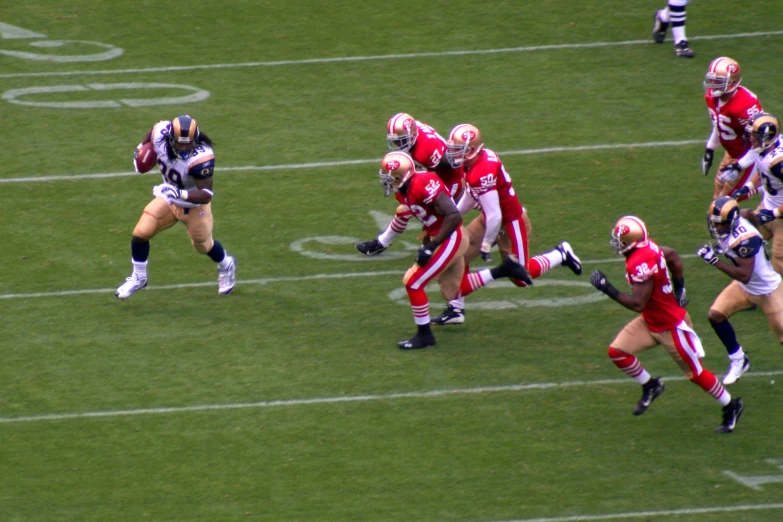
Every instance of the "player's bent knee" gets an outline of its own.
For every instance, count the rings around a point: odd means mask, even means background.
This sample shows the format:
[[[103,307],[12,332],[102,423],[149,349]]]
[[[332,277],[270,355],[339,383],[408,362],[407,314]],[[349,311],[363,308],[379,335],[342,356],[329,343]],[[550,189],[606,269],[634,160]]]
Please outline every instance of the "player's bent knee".
[[[708,320],[714,324],[722,322],[728,319],[725,315],[718,311],[711,308],[708,313]]]
[[[205,254],[211,250],[214,245],[214,241],[211,237],[207,240],[201,240],[191,239],[191,243],[193,247],[198,253]]]

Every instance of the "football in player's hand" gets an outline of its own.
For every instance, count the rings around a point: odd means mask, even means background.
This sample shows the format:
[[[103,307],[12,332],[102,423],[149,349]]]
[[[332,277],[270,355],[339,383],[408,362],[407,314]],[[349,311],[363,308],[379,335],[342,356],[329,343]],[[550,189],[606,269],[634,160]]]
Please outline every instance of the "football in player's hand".
[[[143,173],[149,172],[156,164],[157,160],[157,155],[154,149],[152,142],[148,142],[139,146],[134,153],[134,167],[136,172]]]

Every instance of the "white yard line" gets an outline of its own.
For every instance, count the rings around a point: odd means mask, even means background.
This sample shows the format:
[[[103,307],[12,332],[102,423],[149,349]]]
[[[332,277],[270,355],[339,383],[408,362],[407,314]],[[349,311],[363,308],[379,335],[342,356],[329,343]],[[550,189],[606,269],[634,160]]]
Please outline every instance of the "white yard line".
[[[0,74],[0,79],[40,77],[61,77],[123,74],[164,73],[200,70],[291,66],[389,60],[407,60],[421,58],[461,57],[475,55],[486,55],[508,53],[521,53],[543,51],[577,49],[589,49],[611,47],[655,44],[649,39],[612,42],[593,42],[531,46],[477,50],[464,50],[397,54],[287,60],[195,65],[109,70],[111,69],[53,72],[19,73]],[[716,35],[692,36],[689,41],[698,41],[741,38],[752,38],[783,35],[783,30],[762,32],[739,33]]]
[[[718,513],[731,513],[752,511],[775,510],[783,509],[783,503],[776,504],[768,504],[725,506],[690,508],[633,512],[592,515],[573,515],[569,516],[510,520],[496,522],[584,522],[623,519],[646,518],[653,518],[667,516],[681,516]]]
[[[553,153],[641,148],[670,147],[698,145],[703,145],[706,140],[681,140],[679,141],[663,141],[621,144],[603,144],[580,146],[514,150],[497,153],[501,156],[522,155],[529,155]],[[257,172],[287,170],[302,170],[372,164],[378,163],[379,158],[371,159],[347,160],[339,161],[257,166],[216,167],[217,172],[241,172],[246,171]],[[0,183],[19,183],[65,181],[104,179],[122,177],[132,177],[140,175],[132,171],[124,171],[122,172],[64,175],[37,176],[10,178],[0,178]],[[157,174],[156,171],[149,174]]]
[[[209,404],[175,407],[162,407],[121,410],[113,410],[72,413],[58,413],[11,417],[0,417],[0,424],[24,423],[46,421],[60,421],[93,418],[107,418],[146,415],[175,414],[196,412],[247,409],[261,409],[279,407],[348,403],[356,403],[413,399],[422,399],[449,396],[535,391],[602,385],[626,385],[637,384],[633,379],[620,378],[585,381],[570,381],[467,388],[459,388],[411,392],[330,397],[276,400],[240,403]],[[742,377],[745,380],[783,375],[783,370],[763,372],[749,372]],[[682,381],[687,380],[683,375],[662,377],[664,381]]]
[[[237,286],[256,285],[263,285],[282,282],[297,282],[317,280],[334,280],[356,278],[399,275],[403,274],[405,270],[388,270],[384,271],[319,274],[300,276],[287,276],[240,280],[235,281]],[[0,294],[0,300],[25,299],[103,294],[113,294],[117,288],[100,288],[96,289],[81,289],[45,292],[17,293]],[[164,285],[149,286],[144,290],[172,290],[188,288],[210,287],[215,286],[215,282],[211,280],[197,283],[184,283]],[[582,265],[587,265],[622,262],[626,259],[618,255],[617,257],[595,260],[583,260]],[[680,258],[695,258],[697,254],[681,254]]]

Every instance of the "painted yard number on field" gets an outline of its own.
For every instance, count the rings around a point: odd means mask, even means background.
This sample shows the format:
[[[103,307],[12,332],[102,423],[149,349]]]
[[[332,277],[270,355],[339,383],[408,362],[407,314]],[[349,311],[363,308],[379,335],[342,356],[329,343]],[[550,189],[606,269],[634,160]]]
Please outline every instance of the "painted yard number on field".
[[[209,91],[187,85],[152,83],[92,83],[83,85],[67,85],[23,88],[8,90],[1,97],[12,104],[52,108],[75,109],[113,108],[125,106],[134,107],[181,104],[202,101],[210,96]],[[105,50],[97,53],[65,55],[9,50],[0,48],[0,54],[20,59],[52,63],[94,62],[110,60],[123,55],[123,49],[111,45],[98,42],[74,40],[46,40],[47,35],[25,29],[6,23],[0,22],[0,36],[5,40],[36,39],[28,45],[35,48],[42,49],[70,46],[97,47]],[[178,96],[147,98],[124,98],[113,100],[58,101],[46,100],[46,95],[95,91],[140,90],[147,89],[189,91],[189,93]]]
[[[754,490],[762,490],[762,485],[772,483],[783,483],[783,473],[775,475],[763,475],[747,476],[739,475],[731,471],[724,471],[723,473],[740,483]],[[764,459],[767,463],[777,467],[783,472],[783,459]]]

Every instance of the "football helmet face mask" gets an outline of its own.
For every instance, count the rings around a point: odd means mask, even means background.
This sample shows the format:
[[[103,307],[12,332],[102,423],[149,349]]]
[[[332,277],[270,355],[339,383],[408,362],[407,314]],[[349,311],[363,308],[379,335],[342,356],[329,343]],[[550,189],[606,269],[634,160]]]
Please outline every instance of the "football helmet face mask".
[[[182,115],[173,119],[171,123],[171,132],[169,133],[168,140],[171,150],[181,159],[185,159],[193,153],[200,133],[197,122],[195,119],[188,115]]]
[[[412,176],[415,170],[414,160],[407,153],[400,151],[394,151],[386,154],[382,159],[379,173],[380,181],[384,188],[384,196],[387,197],[393,192],[397,192]]]
[[[751,118],[745,129],[745,139],[749,141],[751,149],[755,152],[760,154],[767,151],[776,146],[780,133],[780,123],[777,117],[767,113],[758,113]]]
[[[612,238],[609,242],[616,254],[625,254],[633,249],[646,243],[648,238],[647,234],[646,225],[639,218],[632,216],[624,216],[617,221],[612,230]]]
[[[411,148],[415,145],[418,134],[418,129],[415,119],[407,113],[397,113],[387,122],[387,144],[390,150],[409,152]]]
[[[734,199],[728,196],[723,196],[713,201],[709,206],[707,219],[708,223],[708,229],[712,237],[719,241],[727,239],[739,222],[740,210],[738,202]]]
[[[712,61],[709,66],[703,84],[706,93],[711,96],[718,97],[732,93],[739,87],[741,80],[741,72],[738,62],[728,57],[719,57]]]
[[[446,158],[449,164],[453,168],[457,168],[463,165],[466,160],[470,160],[476,157],[483,148],[483,140],[480,132],[478,128],[470,124],[460,124],[453,128],[449,135],[446,152]]]

